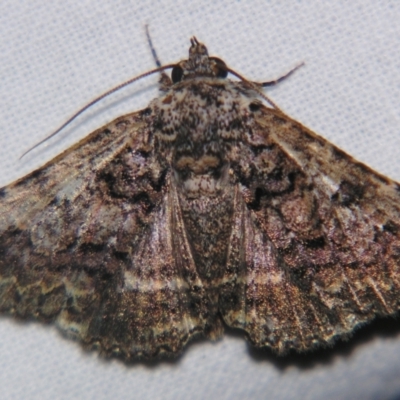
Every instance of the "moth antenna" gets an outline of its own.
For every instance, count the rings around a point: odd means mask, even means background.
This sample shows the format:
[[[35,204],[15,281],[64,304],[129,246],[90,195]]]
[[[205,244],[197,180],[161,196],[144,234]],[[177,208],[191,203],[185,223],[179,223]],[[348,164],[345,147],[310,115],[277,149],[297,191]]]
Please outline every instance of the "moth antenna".
[[[280,83],[294,73],[294,72],[306,63],[302,62],[296,66],[288,72],[282,76],[272,81],[262,82],[261,83],[249,81],[241,75],[228,67],[226,69],[228,72],[237,77],[244,82],[248,83],[251,87],[257,91],[260,95],[264,99],[277,110],[282,111],[275,102],[271,100],[268,96],[261,92],[260,87],[264,87],[273,86]]]
[[[145,27],[146,35],[148,43],[149,46],[154,60],[157,67],[161,67],[163,65],[162,64],[157,54],[156,50],[154,46],[150,35],[149,30],[148,24],[146,24]],[[166,75],[164,71],[162,71],[160,81],[167,80],[169,79],[167,75]]]
[[[305,64],[306,63],[302,62],[293,68],[288,72],[282,76],[274,80],[260,83],[257,83],[263,87],[273,86],[280,83],[291,75],[297,70],[301,67],[305,65]]]
[[[127,81],[109,90],[93,100],[75,113],[63,124],[57,129],[49,135],[37,143],[22,154],[19,159],[21,159],[30,152],[57,134],[81,114],[89,108],[101,100],[113,93],[127,86],[132,83],[150,75],[164,70],[169,68],[173,68],[176,64],[170,64],[158,67],[154,69],[130,79]]]
[[[274,108],[282,112],[284,112],[277,106],[278,105],[260,90],[261,85],[258,83],[253,82],[248,80],[244,77],[235,71],[231,69],[228,67],[226,67],[226,71],[230,73],[238,78],[242,81],[246,83],[252,88],[263,98]]]
[[[161,67],[162,65],[156,51],[150,36],[148,24],[146,24],[145,27],[146,35],[148,42],[152,55],[157,67]]]

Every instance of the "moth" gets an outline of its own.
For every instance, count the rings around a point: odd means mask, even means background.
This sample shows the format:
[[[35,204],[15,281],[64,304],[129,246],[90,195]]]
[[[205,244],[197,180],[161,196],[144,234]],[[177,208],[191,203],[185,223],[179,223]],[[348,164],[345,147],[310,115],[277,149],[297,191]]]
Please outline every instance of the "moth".
[[[400,185],[375,172],[288,116],[272,103],[265,104],[261,85],[244,79],[230,80],[226,75],[233,72],[221,59],[208,56],[207,47],[192,38],[188,59],[172,65],[171,79],[163,72],[160,84],[160,94],[145,109],[121,117],[99,129],[37,170],[0,190],[0,311],[21,318],[54,323],[64,334],[105,355],[130,359],[177,355],[194,337],[221,338],[225,325],[242,329],[255,347],[268,347],[280,355],[292,350],[301,352],[333,343],[336,339],[350,335],[356,327],[380,315],[395,315],[400,307]]]

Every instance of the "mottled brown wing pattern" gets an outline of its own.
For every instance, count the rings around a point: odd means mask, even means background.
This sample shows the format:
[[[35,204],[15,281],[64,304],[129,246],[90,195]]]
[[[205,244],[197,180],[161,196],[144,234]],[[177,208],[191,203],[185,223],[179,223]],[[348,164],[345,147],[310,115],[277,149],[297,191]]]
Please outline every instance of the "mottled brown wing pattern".
[[[398,184],[376,173],[279,111],[262,106],[258,86],[244,80],[240,82],[225,79],[229,69],[220,59],[209,57],[205,46],[192,37],[188,59],[174,65],[171,80],[164,74],[160,84],[161,93],[144,111],[122,117],[97,131],[35,172],[0,190],[0,312],[56,323],[63,332],[108,355],[118,355],[126,359],[177,354],[192,337],[203,336],[215,339],[222,335],[223,324],[244,329],[255,346],[268,346],[280,354],[292,349],[300,351],[331,343],[335,338],[348,335],[360,324],[380,315],[394,315],[400,307],[400,189]]]
[[[169,169],[156,160],[148,145],[149,134],[140,112],[120,118],[100,129],[43,167],[2,190],[0,196],[0,311],[22,318],[34,318],[48,322],[54,321],[65,334],[75,337],[90,347],[98,347],[102,353],[121,355],[127,359],[134,357],[147,357],[178,352],[191,337],[208,328],[207,313],[209,305],[204,298],[204,291],[196,273],[177,206],[175,189],[171,188]],[[210,337],[221,334],[214,331]]]
[[[319,345],[329,344],[337,337],[348,335],[356,326],[379,315],[393,315],[400,307],[399,291],[400,287],[400,188],[398,184],[378,174],[279,111],[263,107],[255,113],[255,122],[246,142],[242,144],[243,163],[234,166],[238,181],[236,200],[237,204],[231,240],[227,273],[221,299],[221,311],[227,324],[247,330],[250,339],[256,346],[268,346],[282,354],[291,348],[303,351]]]

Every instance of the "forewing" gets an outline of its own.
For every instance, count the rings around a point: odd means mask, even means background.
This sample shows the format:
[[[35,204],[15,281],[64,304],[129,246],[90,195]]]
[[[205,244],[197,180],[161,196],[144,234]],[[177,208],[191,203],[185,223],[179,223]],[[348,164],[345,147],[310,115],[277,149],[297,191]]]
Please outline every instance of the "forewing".
[[[322,138],[278,111],[262,108],[254,115],[254,122],[240,150],[241,158],[232,165],[238,181],[234,221],[227,272],[221,298],[221,311],[228,325],[244,328],[256,346],[269,346],[282,354],[291,348],[301,351],[332,342],[335,338],[349,334],[356,326],[379,315],[395,314],[400,307],[400,229],[400,196],[399,185],[358,162]]]
[[[0,310],[24,318],[34,318],[45,321],[54,321],[63,332],[82,341],[88,346],[98,347],[105,354],[118,354],[126,358],[141,356],[150,357],[163,353],[175,353],[194,335],[203,331],[204,323],[203,289],[197,277],[179,215],[179,208],[167,165],[159,161],[149,143],[149,133],[141,113],[135,113],[118,119],[97,131],[38,170],[1,190],[0,207]],[[192,285],[196,285],[196,292],[192,295]]]

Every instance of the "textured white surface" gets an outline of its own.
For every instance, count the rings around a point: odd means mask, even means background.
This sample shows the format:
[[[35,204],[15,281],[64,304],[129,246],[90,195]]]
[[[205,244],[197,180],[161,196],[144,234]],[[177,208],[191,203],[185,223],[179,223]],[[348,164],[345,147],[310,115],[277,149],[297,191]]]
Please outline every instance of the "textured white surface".
[[[190,36],[194,35],[208,46],[210,52],[222,58],[234,69],[253,80],[267,80],[277,77],[301,61],[307,62],[294,76],[267,93],[289,114],[357,158],[396,180],[400,180],[400,106],[400,1],[363,0],[322,2],[318,1],[221,1],[199,0],[195,2],[143,1],[68,1],[59,2],[3,0],[0,4],[0,187],[18,178],[90,132],[119,115],[142,108],[156,94],[156,77],[145,80],[94,107],[56,138],[20,161],[18,157],[28,148],[48,134],[80,107],[111,87],[154,66],[144,33],[144,24],[149,23],[154,43],[163,62],[168,63],[187,57]],[[54,329],[36,324],[19,324],[8,318],[0,318],[0,377],[1,399],[87,399],[134,398],[143,399],[291,399],[296,398],[319,399],[391,399],[400,398],[400,330],[398,321],[390,321],[382,328],[365,328],[350,343],[308,356],[279,359],[269,354],[249,352],[243,337],[231,334],[218,343],[201,342],[191,345],[177,362],[164,362],[127,366],[119,361],[105,361],[98,359],[95,353],[84,353],[75,343],[62,339]],[[392,325],[389,336],[383,333]]]

